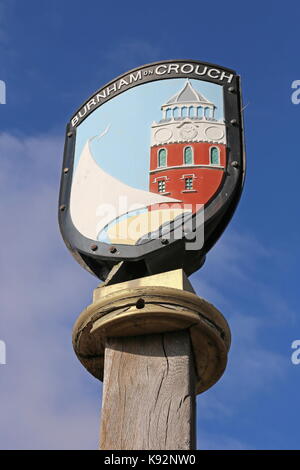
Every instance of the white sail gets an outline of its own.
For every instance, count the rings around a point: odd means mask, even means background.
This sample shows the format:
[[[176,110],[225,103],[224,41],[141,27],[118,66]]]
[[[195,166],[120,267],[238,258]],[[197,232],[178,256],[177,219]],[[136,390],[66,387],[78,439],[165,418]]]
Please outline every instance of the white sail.
[[[74,225],[81,234],[90,239],[96,240],[98,234],[107,224],[130,211],[145,208],[154,204],[162,203],[179,202],[178,200],[147,191],[134,188],[128,185],[123,183],[100,168],[92,156],[90,147],[91,138],[86,143],[83,149],[73,178],[70,201],[70,213]],[[107,129],[100,136],[104,135],[108,129]]]

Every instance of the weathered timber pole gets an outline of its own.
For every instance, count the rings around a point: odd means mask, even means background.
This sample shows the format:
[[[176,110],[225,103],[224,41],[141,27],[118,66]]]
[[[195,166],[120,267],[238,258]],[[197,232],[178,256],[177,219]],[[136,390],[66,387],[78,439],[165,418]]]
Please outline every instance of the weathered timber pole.
[[[100,440],[100,449],[183,449],[187,450],[195,448],[195,391],[194,378],[195,374],[189,332],[186,330],[150,335],[108,339],[106,344],[103,398]]]
[[[99,288],[94,291],[94,301],[80,316],[74,326],[73,335],[73,345],[79,359],[89,372],[104,382],[100,439],[100,449],[105,450],[189,450],[195,448],[195,395],[208,389],[219,379],[225,370],[230,342],[230,330],[222,314],[212,305],[194,294],[192,287],[181,269],[170,272]]]

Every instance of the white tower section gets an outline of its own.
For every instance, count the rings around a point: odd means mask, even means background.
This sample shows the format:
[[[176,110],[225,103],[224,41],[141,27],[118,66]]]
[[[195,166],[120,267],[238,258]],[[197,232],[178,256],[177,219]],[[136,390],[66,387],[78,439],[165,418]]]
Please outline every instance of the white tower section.
[[[216,106],[193,88],[189,80],[187,80],[183,88],[175,95],[162,105],[161,109],[163,115],[161,121],[157,122],[153,122],[151,129],[151,146],[160,145],[164,145],[172,143],[193,142],[209,142],[213,143],[226,144],[226,131],[224,121],[219,121],[214,118]]]

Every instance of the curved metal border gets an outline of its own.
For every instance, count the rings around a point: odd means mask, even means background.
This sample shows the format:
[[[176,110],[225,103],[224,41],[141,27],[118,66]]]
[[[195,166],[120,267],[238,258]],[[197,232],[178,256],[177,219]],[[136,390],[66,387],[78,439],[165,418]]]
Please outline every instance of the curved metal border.
[[[218,239],[226,227],[233,214],[240,197],[243,185],[245,170],[242,109],[240,86],[240,78],[233,70],[215,65],[198,61],[181,59],[156,62],[133,69],[123,74],[111,81],[92,95],[79,109],[85,106],[94,96],[119,80],[136,72],[166,64],[182,64],[186,63],[211,67],[233,75],[231,82],[222,84],[218,79],[200,76],[192,73],[176,73],[160,76],[148,75],[140,82],[133,82],[125,88],[116,92],[113,96],[108,98],[105,102],[135,86],[158,80],[177,78],[190,78],[214,83],[223,86],[225,125],[227,133],[227,162],[225,172],[221,186],[218,191],[204,207],[205,231],[205,239],[204,246],[195,255],[195,251],[185,251],[185,239],[177,240],[172,239],[171,233],[167,234],[168,243],[161,239],[150,240],[140,245],[111,245],[86,238],[74,227],[70,214],[69,208],[76,137],[76,126],[72,125],[73,116],[67,126],[59,201],[59,223],[63,239],[75,258],[80,264],[98,277],[104,280],[113,266],[120,261],[131,262],[143,261],[146,267],[147,275],[164,270],[172,269],[176,266],[183,267],[188,275],[203,265],[205,255]],[[90,114],[95,110],[93,109],[82,119],[78,125]],[[96,109],[104,103],[100,103]]]

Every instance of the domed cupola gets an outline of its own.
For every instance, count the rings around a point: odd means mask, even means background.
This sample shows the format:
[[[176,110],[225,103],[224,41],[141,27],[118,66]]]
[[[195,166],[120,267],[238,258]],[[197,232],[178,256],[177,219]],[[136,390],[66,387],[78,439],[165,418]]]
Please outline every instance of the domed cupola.
[[[225,124],[223,119],[216,119],[216,112],[217,106],[203,95],[201,91],[196,90],[190,81],[187,79],[180,90],[170,98],[161,106],[162,114],[162,119],[157,122],[153,122],[151,128],[151,146],[185,142],[212,142],[225,143]]]
[[[163,113],[162,120],[159,122],[171,120],[181,120],[186,118],[193,119],[203,119],[214,120],[214,115],[216,107],[213,103],[206,99],[204,96],[194,89],[189,80],[187,79],[182,89],[169,99],[166,103],[162,105],[161,109]]]

